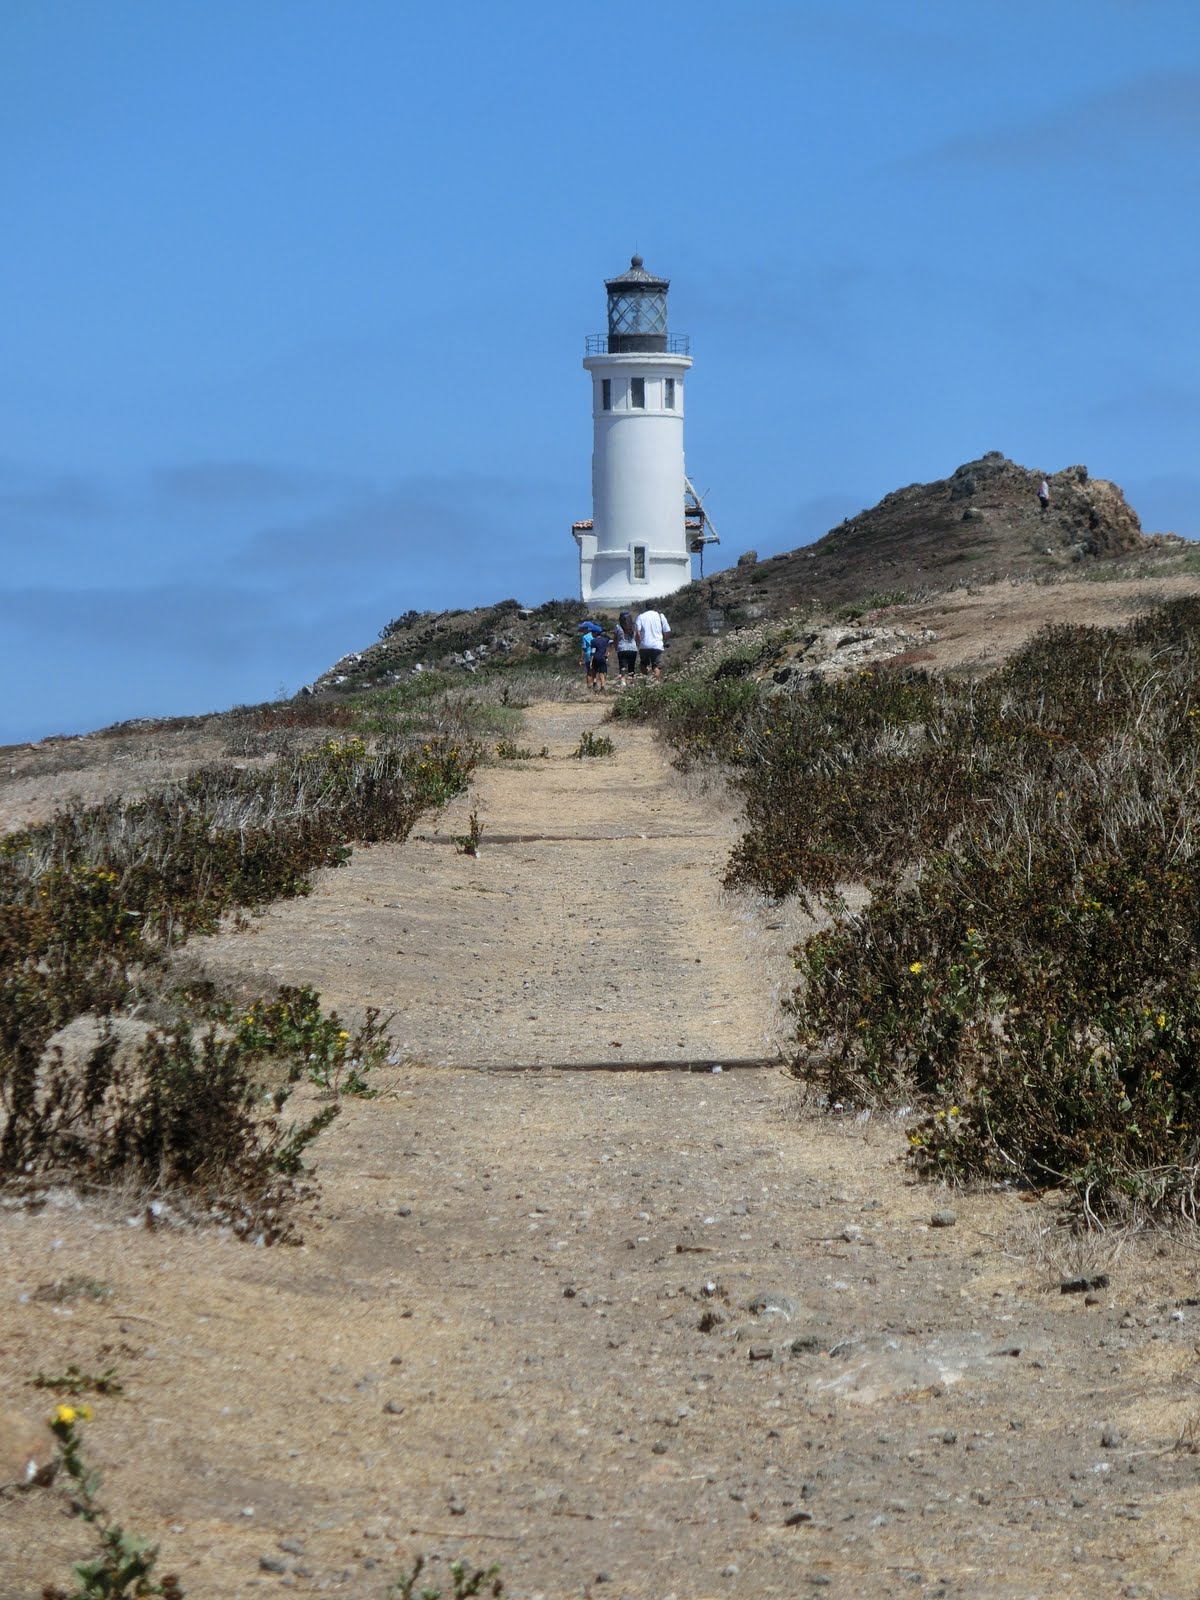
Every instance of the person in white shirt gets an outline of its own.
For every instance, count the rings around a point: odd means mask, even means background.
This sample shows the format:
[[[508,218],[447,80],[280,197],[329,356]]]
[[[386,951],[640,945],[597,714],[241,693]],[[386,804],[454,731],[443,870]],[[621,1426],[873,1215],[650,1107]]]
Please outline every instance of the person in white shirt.
[[[639,614],[634,625],[634,635],[638,650],[639,670],[642,675],[652,674],[656,681],[662,681],[662,658],[670,628],[669,622],[661,612],[649,609]]]

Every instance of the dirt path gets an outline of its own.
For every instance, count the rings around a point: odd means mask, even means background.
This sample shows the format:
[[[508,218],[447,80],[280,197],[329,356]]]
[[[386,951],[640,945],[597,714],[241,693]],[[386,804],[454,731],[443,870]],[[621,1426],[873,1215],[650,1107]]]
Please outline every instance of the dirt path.
[[[477,1064],[726,1060],[769,1053],[782,948],[796,928],[716,889],[733,819],[686,789],[644,733],[616,728],[616,763],[567,759],[595,707],[534,707],[523,740],[550,759],[483,771],[471,797],[408,846],[361,852],[307,901],[274,909],[248,933],[205,942],[204,960],[253,988],[262,976],[314,983],[338,1005],[393,1008],[407,1060],[385,1075],[377,1101],[351,1104],[317,1148],[322,1196],[303,1248],[259,1251],[231,1239],[157,1228],[63,1198],[38,1214],[7,1213],[0,1234],[0,1372],[9,1401],[36,1414],[30,1374],[116,1366],[126,1393],[100,1403],[88,1438],[126,1525],[158,1539],[193,1600],[291,1591],[379,1599],[401,1564],[419,1550],[500,1561],[515,1600],[585,1595],[686,1600],[715,1596],[1195,1596],[1200,1579],[1193,1529],[1198,1458],[1174,1446],[1200,1418],[1192,1257],[1130,1240],[1095,1305],[1057,1291],[1063,1271],[1106,1263],[1069,1245],[1053,1205],[997,1194],[949,1198],[907,1181],[895,1125],[798,1118],[792,1082],[777,1070],[707,1072],[487,1071]],[[51,1490],[0,1499],[0,1597],[35,1596],[84,1546]],[[485,825],[480,859],[458,855],[444,837],[464,832],[473,806]],[[950,1203],[957,1223],[932,1229],[930,1214]]]
[[[903,625],[915,632],[927,628],[936,637],[921,650],[921,660],[935,670],[989,671],[999,666],[1044,627],[1068,623],[1075,626],[1122,627],[1162,602],[1194,596],[1200,591],[1200,581],[1189,573],[1146,577],[1049,583],[999,582],[970,589],[949,591],[922,603],[902,608]]]
[[[596,705],[546,704],[528,711],[522,745],[549,757],[481,769],[470,793],[403,845],[359,850],[348,867],[325,875],[311,898],[276,905],[246,933],[205,943],[204,964],[255,989],[261,977],[315,984],[331,1004],[357,1011],[371,1003],[397,1015],[393,1031],[403,1054],[422,1063],[481,1065],[758,1058],[770,1055],[779,1020],[763,971],[783,972],[788,929],[766,930],[750,906],[720,895],[719,870],[737,833],[727,804],[687,791],[646,728],[609,726],[618,751],[614,758],[572,759],[584,730],[600,731]],[[458,853],[452,839],[467,834],[472,810],[484,828],[479,858]]]

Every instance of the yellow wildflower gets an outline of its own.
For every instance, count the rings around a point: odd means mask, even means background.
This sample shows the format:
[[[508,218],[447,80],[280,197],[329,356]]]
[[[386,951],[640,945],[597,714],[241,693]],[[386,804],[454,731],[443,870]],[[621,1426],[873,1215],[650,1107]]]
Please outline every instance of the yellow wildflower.
[[[72,1424],[77,1420],[79,1413],[75,1407],[61,1403],[55,1410],[53,1420],[61,1424]]]
[[[344,1041],[349,1039],[350,1036],[347,1030],[341,1030],[338,1034],[338,1038]]]
[[[922,962],[918,960],[911,963],[909,967],[909,971],[914,974],[919,974],[922,970]]]
[[[1160,1029],[1165,1028],[1167,1019],[1165,1013],[1159,1012],[1156,1017],[1156,1024]]]

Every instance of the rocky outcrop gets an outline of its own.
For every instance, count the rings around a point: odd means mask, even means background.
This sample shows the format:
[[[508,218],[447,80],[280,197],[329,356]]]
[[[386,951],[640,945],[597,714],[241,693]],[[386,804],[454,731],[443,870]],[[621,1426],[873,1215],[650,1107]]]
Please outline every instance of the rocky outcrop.
[[[960,466],[949,478],[899,489],[884,497],[876,506],[843,523],[810,548],[815,561],[883,567],[890,562],[932,571],[960,561],[1015,564],[1048,555],[1067,558],[1116,556],[1141,548],[1144,542],[1139,519],[1115,483],[1090,478],[1086,466],[1076,465],[1048,474],[1016,464],[996,451]],[[1051,492],[1048,507],[1040,505],[1038,491],[1044,476]]]
[[[715,574],[672,598],[676,611],[721,612],[727,626],[785,613],[794,606],[880,605],[965,584],[977,584],[1005,578],[1034,578],[1070,571],[1080,562],[1118,559],[1159,549],[1161,536],[1147,537],[1118,485],[1090,476],[1085,466],[1073,465],[1051,473],[1021,465],[994,451],[961,465],[947,478],[896,489],[870,508],[846,520],[809,546]],[[1037,495],[1044,476],[1050,485],[1049,505],[1043,510]]]

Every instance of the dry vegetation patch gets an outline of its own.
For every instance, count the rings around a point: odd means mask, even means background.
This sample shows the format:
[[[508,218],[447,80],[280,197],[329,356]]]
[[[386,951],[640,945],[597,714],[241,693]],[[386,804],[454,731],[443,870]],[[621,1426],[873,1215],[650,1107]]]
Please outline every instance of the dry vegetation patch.
[[[1063,625],[1044,632],[992,676],[976,681],[870,669],[783,693],[766,688],[729,653],[712,669],[630,698],[620,712],[658,720],[685,760],[723,763],[744,801],[746,829],[728,864],[727,881],[828,906],[834,921],[797,951],[797,1070],[833,1103],[895,1103],[918,1097],[927,1115],[910,1136],[912,1161],[923,1173],[1071,1187],[1089,1212],[1144,1208],[1193,1216],[1200,1173],[1200,953],[1193,910],[1200,892],[1196,796],[1200,742],[1200,601],[1183,598],[1160,607],[1121,631]],[[839,899],[847,881],[870,886],[870,904],[852,912]]]

